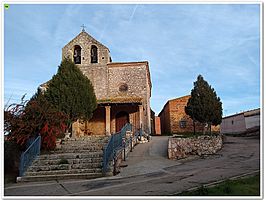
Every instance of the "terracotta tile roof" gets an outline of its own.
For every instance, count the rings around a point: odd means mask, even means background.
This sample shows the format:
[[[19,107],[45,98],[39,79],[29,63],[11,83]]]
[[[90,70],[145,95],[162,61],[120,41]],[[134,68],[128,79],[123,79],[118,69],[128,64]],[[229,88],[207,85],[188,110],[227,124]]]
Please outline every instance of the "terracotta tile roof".
[[[125,103],[142,103],[142,98],[138,97],[114,97],[116,98],[111,98],[101,99],[97,100],[97,102],[98,104],[119,103],[119,104],[122,103],[120,104]]]

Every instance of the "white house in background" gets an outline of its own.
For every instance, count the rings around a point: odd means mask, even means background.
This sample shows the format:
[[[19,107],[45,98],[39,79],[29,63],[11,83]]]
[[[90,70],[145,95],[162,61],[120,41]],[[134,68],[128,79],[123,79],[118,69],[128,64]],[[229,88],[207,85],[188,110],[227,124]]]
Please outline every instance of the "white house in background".
[[[233,115],[229,116],[223,118],[222,121],[220,130],[222,134],[227,134],[232,133],[230,134],[237,133],[242,133],[246,132],[246,131],[260,126],[260,108],[256,109],[243,112]]]

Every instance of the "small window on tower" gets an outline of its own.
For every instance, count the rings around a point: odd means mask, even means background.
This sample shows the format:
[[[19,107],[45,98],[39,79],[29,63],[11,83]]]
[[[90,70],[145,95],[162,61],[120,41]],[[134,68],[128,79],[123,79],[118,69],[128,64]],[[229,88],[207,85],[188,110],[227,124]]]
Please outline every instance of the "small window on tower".
[[[94,45],[92,45],[91,48],[91,63],[98,63],[98,51],[96,46]]]
[[[74,53],[73,58],[74,56],[73,60],[74,58],[74,63],[77,64],[81,64],[81,47],[79,45],[75,45],[74,48]]]

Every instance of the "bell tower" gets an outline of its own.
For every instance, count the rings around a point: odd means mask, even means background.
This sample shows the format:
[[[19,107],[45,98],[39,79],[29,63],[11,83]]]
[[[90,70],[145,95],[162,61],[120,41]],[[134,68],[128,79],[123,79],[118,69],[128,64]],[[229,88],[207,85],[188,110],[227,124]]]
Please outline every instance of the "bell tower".
[[[81,32],[72,40],[66,45],[63,47],[62,52],[62,58],[70,58],[73,62],[79,66],[90,66],[105,65],[111,62],[111,58],[109,49],[105,46],[99,42],[87,33],[84,28],[86,26],[83,26],[83,28]]]
[[[85,31],[85,27],[83,24],[82,30],[79,34],[66,45],[62,49],[62,59],[67,58],[71,59],[90,80],[92,82],[97,99],[100,99],[106,97],[108,92],[107,65],[107,64],[111,63],[111,58],[109,49],[95,39]]]

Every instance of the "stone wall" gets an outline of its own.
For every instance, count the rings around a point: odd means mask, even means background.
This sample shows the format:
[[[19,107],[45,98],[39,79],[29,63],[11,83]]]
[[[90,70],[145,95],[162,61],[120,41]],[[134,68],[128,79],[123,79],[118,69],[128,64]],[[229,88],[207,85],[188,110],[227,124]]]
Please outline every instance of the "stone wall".
[[[73,61],[74,49],[75,46],[81,46],[81,64],[76,64],[80,69],[90,80],[93,86],[98,101],[101,105],[122,104],[130,106],[133,104],[138,104],[143,106],[142,127],[146,133],[150,134],[151,130],[150,108],[151,86],[150,74],[149,69],[149,65],[147,61],[141,62],[124,62],[126,63],[118,62],[111,62],[109,49],[84,31],[83,31],[66,45],[62,48],[62,58],[70,57]],[[99,117],[94,115],[93,119],[85,126],[81,124],[75,123],[73,128],[78,130],[79,125],[84,128],[89,127],[91,131],[91,134],[100,134],[104,135],[106,130],[105,125],[105,111],[100,110]],[[91,50],[92,46],[97,46],[98,62],[96,63],[91,63]],[[135,109],[134,112],[128,112],[132,120],[137,120],[139,118]],[[113,133],[114,127],[115,121],[113,117],[111,117],[111,127]],[[113,110],[111,107],[111,112],[113,116],[113,111],[118,113],[120,111]],[[97,109],[94,114],[99,112]],[[121,102],[122,99],[126,102]],[[135,127],[139,127],[136,124]]]
[[[77,45],[81,47],[81,64],[77,66],[84,66],[92,65],[102,64],[100,65],[106,64],[110,62],[110,53],[108,48],[102,44],[100,43],[86,32],[81,32],[81,33],[71,40],[68,44],[63,47],[62,52],[62,58],[69,58],[73,60],[74,50],[74,46]],[[91,64],[91,49],[92,45],[96,46],[98,51],[97,50],[98,58],[98,63]]]
[[[200,155],[198,156],[204,155],[213,154],[217,152],[217,151],[221,149],[223,144],[222,135],[217,135],[219,136],[203,136],[188,138],[177,138],[175,137],[169,138],[168,143],[168,158],[171,159],[180,159],[188,157],[190,155]]]
[[[143,127],[146,132],[150,133],[151,124],[150,121],[150,90],[151,86],[147,72],[148,72],[147,62],[134,62],[130,63],[110,63],[107,65],[108,69],[108,93],[107,95],[109,99],[116,98],[141,98],[143,107]],[[120,86],[126,84],[128,88],[126,91],[119,91]]]

